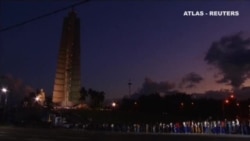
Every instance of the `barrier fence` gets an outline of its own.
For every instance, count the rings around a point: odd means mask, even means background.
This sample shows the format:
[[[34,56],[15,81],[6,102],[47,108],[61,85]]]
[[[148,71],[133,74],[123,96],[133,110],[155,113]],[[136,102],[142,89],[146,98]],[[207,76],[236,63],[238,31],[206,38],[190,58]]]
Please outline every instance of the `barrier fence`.
[[[146,124],[148,123],[140,124],[116,124],[110,123],[96,124],[92,123],[80,125],[77,125],[78,128],[81,128],[85,130],[105,131],[118,132],[124,132],[145,133],[184,133],[189,134],[193,133],[208,134],[236,134],[249,135],[250,133],[250,122],[248,121],[243,121],[241,122],[237,120],[233,121],[208,121],[198,122],[190,121],[171,123],[164,123]]]

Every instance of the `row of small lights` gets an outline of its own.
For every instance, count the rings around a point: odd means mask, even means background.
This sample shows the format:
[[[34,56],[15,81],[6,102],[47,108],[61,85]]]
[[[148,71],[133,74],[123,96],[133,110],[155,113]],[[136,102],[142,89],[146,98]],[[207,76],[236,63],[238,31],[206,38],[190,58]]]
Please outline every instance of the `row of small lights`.
[[[112,102],[111,105],[113,107],[117,107],[117,103],[116,102]],[[137,105],[137,102],[135,100],[134,105]]]
[[[227,105],[230,101],[228,99],[225,99],[224,101]],[[230,98],[233,99],[236,97],[232,94],[231,96],[230,94]],[[180,105],[183,106],[184,106],[184,102],[181,102]],[[239,106],[239,103],[237,101],[236,106]],[[191,105],[194,105],[194,102],[191,102]],[[249,104],[249,106],[250,106],[250,105]]]
[[[116,102],[112,102],[111,105],[113,107],[117,107],[117,103]],[[235,97],[232,93],[230,96],[231,99],[234,99]],[[229,103],[229,100],[227,99],[226,98],[224,102],[227,104]],[[183,106],[184,106],[184,102],[181,102],[180,105]],[[239,104],[237,101],[236,106],[239,106]],[[191,102],[191,105],[194,105],[194,102]],[[133,103],[136,105],[137,103],[138,102]],[[249,104],[249,106],[250,106],[250,105]]]

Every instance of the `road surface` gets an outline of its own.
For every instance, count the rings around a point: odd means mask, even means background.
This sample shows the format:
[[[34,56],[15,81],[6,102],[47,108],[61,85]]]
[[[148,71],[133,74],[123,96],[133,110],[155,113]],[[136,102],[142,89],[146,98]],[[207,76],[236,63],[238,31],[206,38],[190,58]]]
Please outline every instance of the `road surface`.
[[[7,127],[0,127],[0,141],[223,141],[250,141],[250,136],[242,135],[223,135],[201,134],[151,134],[135,133],[131,133],[97,132],[93,132],[95,131],[88,132],[81,129],[58,129],[36,128],[27,128]]]

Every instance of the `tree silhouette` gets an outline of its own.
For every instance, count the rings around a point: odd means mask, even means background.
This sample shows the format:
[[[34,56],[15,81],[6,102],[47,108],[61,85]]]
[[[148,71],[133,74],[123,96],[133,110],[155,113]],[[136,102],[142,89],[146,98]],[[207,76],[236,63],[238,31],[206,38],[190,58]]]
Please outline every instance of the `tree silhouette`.
[[[28,108],[29,106],[29,108],[34,106],[34,100],[36,96],[36,93],[34,92],[32,92],[27,95],[29,96],[25,96],[22,101],[23,105],[23,107],[24,107]]]
[[[102,91],[100,92],[90,89],[89,88],[88,93],[90,97],[90,107],[96,109],[96,108],[100,108],[101,107],[103,102],[105,98],[105,93]]]
[[[53,109],[53,105],[52,98],[51,96],[46,96],[45,99],[45,105],[49,110]]]
[[[88,95],[88,92],[87,91],[83,86],[80,90],[80,99],[79,99],[83,104],[84,100],[85,102]]]

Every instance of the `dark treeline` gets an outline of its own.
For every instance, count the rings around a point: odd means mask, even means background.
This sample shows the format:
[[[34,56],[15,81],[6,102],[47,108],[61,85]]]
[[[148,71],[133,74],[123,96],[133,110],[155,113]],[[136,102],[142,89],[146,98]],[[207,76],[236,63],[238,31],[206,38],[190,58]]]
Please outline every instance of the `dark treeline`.
[[[225,102],[225,99],[221,100],[204,98],[194,98],[190,95],[183,93],[178,93],[171,95],[167,95],[163,96],[163,97],[156,93],[148,95],[142,95],[135,99],[130,98],[126,97],[121,100],[119,108],[116,110],[126,111],[130,111],[146,113],[157,114],[162,114],[166,116],[170,120],[210,120],[214,119],[218,120],[227,119],[244,118],[248,118],[249,114],[249,109],[248,104],[249,106],[250,100],[239,101],[235,98],[228,99],[228,102]]]
[[[81,96],[78,103],[87,105],[87,107],[72,109],[61,110],[54,107],[51,97],[46,97],[43,105],[35,100],[39,92],[34,92],[24,97],[19,106],[14,106],[8,101],[7,107],[0,108],[0,119],[17,124],[28,124],[33,125],[47,123],[49,115],[58,115],[66,117],[69,121],[76,122],[97,123],[101,123],[105,122],[110,123],[146,123],[169,122],[193,120],[197,121],[212,120],[222,120],[226,119],[231,120],[236,118],[243,119],[248,119],[250,112],[250,99],[238,100],[237,97],[228,97],[224,99],[216,99],[201,97],[198,98],[188,94],[179,92],[175,92],[163,96],[157,93],[140,95],[136,97],[125,97],[121,99],[113,106],[109,103],[104,106],[105,93],[101,91],[97,91],[92,89],[85,90],[83,87],[80,92]]]
[[[83,86],[80,91],[80,99],[79,99],[81,103],[87,103],[90,108],[95,109],[101,108],[103,104],[105,97],[105,92],[101,91],[94,90],[90,88],[91,89],[86,90]]]

